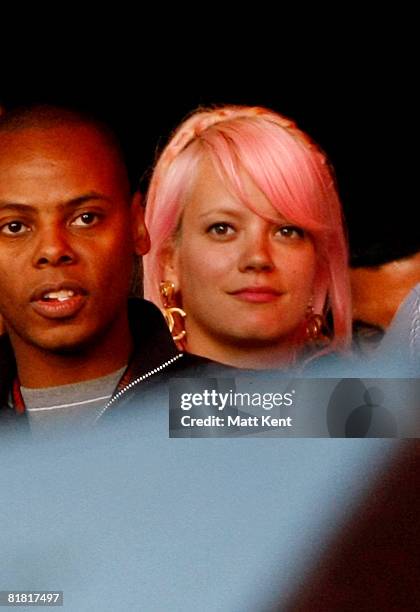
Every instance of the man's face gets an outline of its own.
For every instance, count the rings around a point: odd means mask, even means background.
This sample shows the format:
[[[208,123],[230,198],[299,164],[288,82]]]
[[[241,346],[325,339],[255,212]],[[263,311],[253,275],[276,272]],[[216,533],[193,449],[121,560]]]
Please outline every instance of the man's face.
[[[77,350],[98,340],[126,317],[126,306],[135,245],[138,252],[146,249],[145,231],[129,199],[127,188],[114,153],[94,129],[83,125],[64,125],[47,129],[34,128],[0,134],[0,312],[13,343],[59,352]]]
[[[362,352],[368,352],[377,346],[391,322],[399,307],[413,287],[420,282],[420,252],[412,256],[398,260],[376,267],[364,267],[352,269],[350,273],[352,292],[353,316],[353,328],[355,340]]]

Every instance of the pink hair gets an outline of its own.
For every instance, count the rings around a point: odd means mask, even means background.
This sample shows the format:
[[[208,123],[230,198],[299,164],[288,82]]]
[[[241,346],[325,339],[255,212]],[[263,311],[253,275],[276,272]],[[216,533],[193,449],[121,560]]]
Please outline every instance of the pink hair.
[[[335,184],[333,172],[320,148],[290,120],[267,109],[256,107],[226,106],[221,108],[198,110],[178,127],[160,156],[152,176],[146,202],[146,224],[150,233],[152,248],[144,258],[144,283],[145,297],[161,307],[160,282],[163,278],[161,255],[169,239],[174,237],[181,223],[183,198],[195,175],[198,164],[204,156],[208,156],[227,187],[252,210],[252,202],[248,201],[241,182],[241,167],[271,203],[286,219],[307,231],[313,240],[317,259],[313,306],[315,312],[325,312],[329,307],[333,316],[334,336],[328,350],[347,348],[350,340],[351,320],[347,249],[341,206]]]

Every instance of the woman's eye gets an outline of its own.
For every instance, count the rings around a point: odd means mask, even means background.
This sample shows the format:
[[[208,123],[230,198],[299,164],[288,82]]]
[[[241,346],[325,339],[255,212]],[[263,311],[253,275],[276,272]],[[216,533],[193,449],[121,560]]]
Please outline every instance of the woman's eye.
[[[95,213],[86,212],[86,213],[81,214],[72,221],[72,225],[79,226],[79,227],[91,225],[97,222],[98,220],[98,215]]]
[[[234,233],[234,229],[230,224],[226,223],[215,223],[210,226],[207,231],[208,233],[219,236],[225,236],[230,235]]]
[[[1,227],[1,231],[2,233],[10,236],[15,235],[20,235],[30,231],[30,228],[22,222],[18,221],[13,221],[6,224]]]
[[[304,235],[304,231],[302,228],[295,226],[283,226],[277,230],[280,235],[286,238],[302,238]]]

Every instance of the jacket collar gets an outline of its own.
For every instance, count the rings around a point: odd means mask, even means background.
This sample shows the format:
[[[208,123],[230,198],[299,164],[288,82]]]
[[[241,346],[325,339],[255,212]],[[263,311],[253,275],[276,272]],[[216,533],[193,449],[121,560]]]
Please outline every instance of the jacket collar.
[[[16,364],[12,347],[8,335],[7,334],[0,336],[0,407],[7,405],[9,393],[11,389],[13,381],[16,375]]]
[[[149,371],[154,369],[171,359],[180,353],[175,344],[162,314],[158,308],[149,301],[137,299],[129,299],[129,315],[130,327],[134,344],[134,352],[130,361],[130,378],[133,379],[143,375]]]

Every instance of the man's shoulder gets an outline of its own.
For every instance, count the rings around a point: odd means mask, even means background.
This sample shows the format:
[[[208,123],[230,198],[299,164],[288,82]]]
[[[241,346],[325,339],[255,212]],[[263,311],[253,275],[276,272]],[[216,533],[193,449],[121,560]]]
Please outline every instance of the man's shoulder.
[[[127,387],[116,393],[115,397],[101,414],[100,421],[110,422],[113,416],[120,417],[138,416],[142,418],[156,410],[167,409],[168,405],[168,396],[172,381],[183,379],[194,379],[194,385],[200,385],[209,383],[213,385],[221,384],[222,380],[233,379],[238,371],[231,367],[194,354],[178,352],[175,356],[163,364],[145,374],[131,380]]]
[[[135,348],[132,360],[132,379],[141,378],[145,376],[161,381],[174,376],[194,377],[201,376],[217,376],[227,372],[235,372],[234,368],[194,354],[180,352],[175,345],[161,311],[153,304],[147,300],[133,299],[129,303],[129,317]],[[158,378],[154,375],[158,373]]]
[[[0,336],[0,416],[6,415],[8,400],[12,385],[13,380],[16,374],[16,365],[14,355],[8,336],[4,334]]]
[[[174,363],[174,365],[170,373],[171,376],[200,377],[234,376],[238,370],[235,368],[228,365],[213,361],[204,357],[190,353],[182,353],[182,357]]]

